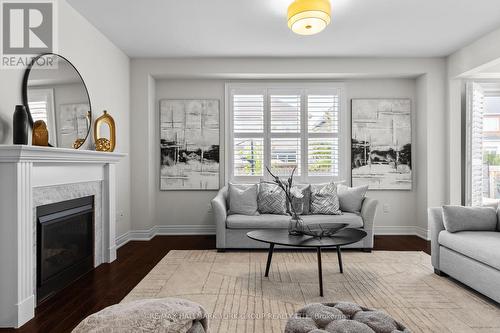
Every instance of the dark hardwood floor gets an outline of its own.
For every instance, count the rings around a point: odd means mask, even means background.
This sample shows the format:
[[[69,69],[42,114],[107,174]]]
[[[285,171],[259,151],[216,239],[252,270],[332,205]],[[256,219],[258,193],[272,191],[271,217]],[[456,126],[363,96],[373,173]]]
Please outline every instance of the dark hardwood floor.
[[[132,241],[121,247],[118,251],[118,257],[116,261],[110,264],[104,264],[90,272],[37,307],[34,318],[18,330],[8,329],[0,329],[0,332],[14,332],[18,333],[31,332],[70,332],[83,318],[108,306],[120,302],[140,281],[171,249],[215,249],[215,236],[158,236],[149,241]],[[375,236],[375,250],[414,251],[424,251],[430,254],[430,243],[415,236]]]

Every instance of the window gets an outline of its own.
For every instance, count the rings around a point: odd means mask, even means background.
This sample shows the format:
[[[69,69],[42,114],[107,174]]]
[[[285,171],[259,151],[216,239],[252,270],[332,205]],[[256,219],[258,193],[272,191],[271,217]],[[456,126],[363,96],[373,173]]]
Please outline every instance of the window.
[[[49,142],[53,144],[57,144],[56,140],[55,131],[54,102],[54,93],[53,89],[29,88],[28,100],[29,110],[34,122],[38,120],[43,120],[46,124],[48,128],[49,136]]]
[[[471,82],[467,84],[467,138],[466,181],[466,204],[477,206],[500,201],[500,85],[491,82],[487,83]]]
[[[226,85],[228,113],[227,126],[227,142],[228,180],[243,181],[254,181],[269,178],[265,167],[270,168],[274,174],[286,176],[296,169],[295,174],[300,181],[316,182],[345,179],[344,172],[346,168],[341,166],[341,160],[345,162],[345,132],[343,139],[342,113],[343,105],[341,101],[343,86],[337,83],[311,84],[252,84],[241,83]]]

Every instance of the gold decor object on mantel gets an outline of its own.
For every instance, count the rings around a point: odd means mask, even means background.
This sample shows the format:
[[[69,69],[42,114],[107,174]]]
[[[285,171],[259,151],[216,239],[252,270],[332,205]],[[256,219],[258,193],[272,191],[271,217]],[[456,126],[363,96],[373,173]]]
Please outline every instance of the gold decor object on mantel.
[[[85,141],[85,139],[77,138],[73,144],[73,148],[75,149],[79,149],[83,144]]]
[[[34,122],[32,136],[32,145],[39,146],[48,146],[48,131],[46,123],[42,120],[38,120]]]
[[[106,110],[104,110],[103,115],[96,119],[94,126],[94,137],[95,147],[96,151],[113,152],[116,144],[116,131],[114,119],[108,114]],[[101,137],[101,125],[107,125],[109,129],[109,138]]]

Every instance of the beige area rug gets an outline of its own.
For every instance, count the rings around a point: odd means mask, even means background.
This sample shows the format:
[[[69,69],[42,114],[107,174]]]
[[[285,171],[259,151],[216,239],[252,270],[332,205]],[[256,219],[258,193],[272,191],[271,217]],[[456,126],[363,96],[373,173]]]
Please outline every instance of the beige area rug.
[[[345,301],[354,302],[366,307],[383,310],[415,332],[500,332],[500,309],[474,292],[449,279],[435,275],[430,262],[430,256],[422,252],[397,252],[375,251],[371,253],[343,252],[344,274],[339,273],[336,252],[323,252],[323,276],[325,296],[319,298],[316,252],[274,252],[269,279],[264,277],[267,253],[246,251],[219,253],[215,251],[171,251],[130,293],[122,302],[147,298],[178,297],[201,303],[210,314],[210,332],[242,333],[247,332],[283,332],[287,317],[306,304],[313,302],[334,302]]]

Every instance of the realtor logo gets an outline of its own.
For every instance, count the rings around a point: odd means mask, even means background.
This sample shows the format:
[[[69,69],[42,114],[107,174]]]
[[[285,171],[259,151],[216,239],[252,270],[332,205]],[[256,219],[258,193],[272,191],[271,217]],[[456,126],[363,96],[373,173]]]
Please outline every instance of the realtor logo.
[[[54,0],[35,1],[1,0],[2,38],[2,67],[16,67],[28,65],[32,58],[38,54],[54,52],[54,48],[55,40],[54,36],[55,28],[55,4]]]

